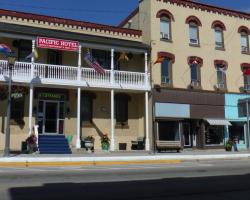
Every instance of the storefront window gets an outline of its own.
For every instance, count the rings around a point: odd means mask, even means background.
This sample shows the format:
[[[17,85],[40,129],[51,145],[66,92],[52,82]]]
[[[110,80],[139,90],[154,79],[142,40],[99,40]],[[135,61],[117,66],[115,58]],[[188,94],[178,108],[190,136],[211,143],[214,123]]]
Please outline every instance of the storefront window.
[[[158,139],[161,141],[180,141],[179,126],[179,122],[177,121],[160,121],[162,122],[158,122]]]
[[[206,145],[223,145],[224,133],[224,126],[208,126],[208,127],[206,131]]]
[[[229,127],[229,138],[232,140],[236,139],[235,138],[241,143],[245,144],[244,129],[244,124],[242,123],[232,123],[232,126]]]
[[[11,119],[12,119],[19,123],[20,122],[23,120],[24,114],[24,99],[23,95],[19,98],[14,98],[12,95],[11,102]]]

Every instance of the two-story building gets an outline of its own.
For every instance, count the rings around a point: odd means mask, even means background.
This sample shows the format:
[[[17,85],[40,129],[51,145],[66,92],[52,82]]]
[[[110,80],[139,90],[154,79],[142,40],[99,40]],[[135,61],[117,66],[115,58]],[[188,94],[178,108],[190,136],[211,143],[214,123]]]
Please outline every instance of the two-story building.
[[[152,95],[153,118],[154,132],[154,139],[156,147],[158,141],[181,141],[183,148],[222,148],[228,139],[238,139],[241,147],[246,149],[247,139],[246,119],[240,117],[238,113],[238,100],[249,97],[249,75],[250,59],[249,52],[250,14],[187,0],[141,0],[138,8],[119,25],[120,27],[131,28],[142,30],[142,37],[143,42],[151,46],[151,55]]]
[[[131,150],[131,141],[140,137],[145,139],[145,149],[149,151],[149,125],[148,96],[151,89],[148,68],[148,58],[149,46],[142,43],[142,31],[60,18],[5,10],[0,10],[0,42],[8,46],[17,54],[15,65],[10,69],[7,59],[1,55],[0,68],[0,150],[4,148],[6,128],[7,86],[10,76],[13,84],[12,90],[10,130],[12,150],[21,150],[21,144],[32,132],[34,125],[38,125],[38,141],[40,153],[63,153],[67,152],[58,141],[46,146],[46,140],[52,141],[59,137],[69,136],[73,137],[72,145],[78,149],[82,147],[82,142],[86,136],[95,136],[95,149],[101,149],[101,138],[104,134],[108,134],[111,151],[119,150],[119,144],[127,144],[126,150]],[[90,54],[104,69],[104,74],[90,67],[86,61]],[[40,139],[45,143],[43,149]]]

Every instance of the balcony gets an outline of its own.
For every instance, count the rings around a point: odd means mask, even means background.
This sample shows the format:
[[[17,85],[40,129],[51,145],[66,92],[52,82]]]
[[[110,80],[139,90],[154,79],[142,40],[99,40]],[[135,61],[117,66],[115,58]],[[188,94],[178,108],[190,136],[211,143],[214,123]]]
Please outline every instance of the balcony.
[[[13,82],[22,83],[32,83],[36,85],[58,85],[68,87],[76,87],[97,88],[116,89],[139,90],[146,91],[150,90],[150,83],[149,79],[150,75],[145,73],[125,71],[121,71],[115,70],[113,72],[110,70],[105,70],[105,74],[98,74],[94,69],[90,68],[86,68],[82,67],[78,71],[78,67],[57,65],[44,64],[34,63],[34,76],[32,76],[32,63],[24,62],[16,62],[12,69],[12,78]],[[8,81],[9,71],[8,62],[1,59],[0,64],[0,81]]]

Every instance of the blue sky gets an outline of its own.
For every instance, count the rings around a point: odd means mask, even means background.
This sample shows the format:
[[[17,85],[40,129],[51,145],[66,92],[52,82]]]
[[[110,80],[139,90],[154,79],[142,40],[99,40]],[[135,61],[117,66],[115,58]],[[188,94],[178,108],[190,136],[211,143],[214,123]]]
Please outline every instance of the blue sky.
[[[48,15],[81,20],[112,25],[116,25],[130,13],[134,9],[138,6],[138,0],[0,0],[0,7],[4,9],[8,9],[20,11],[29,12]],[[201,2],[238,10],[245,11],[250,13],[250,0],[198,0]]]

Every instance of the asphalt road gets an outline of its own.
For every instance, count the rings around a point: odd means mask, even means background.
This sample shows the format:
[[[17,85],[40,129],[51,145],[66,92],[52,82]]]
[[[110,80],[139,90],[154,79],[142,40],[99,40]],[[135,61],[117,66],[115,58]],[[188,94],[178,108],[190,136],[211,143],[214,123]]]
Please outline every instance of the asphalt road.
[[[238,199],[236,200],[250,199],[250,160],[234,160],[230,161],[185,162],[180,164],[150,165],[105,166],[87,167],[69,167],[37,168],[0,168],[0,200],[54,200],[89,199],[93,200],[98,199],[104,200],[119,199],[123,200],[140,199],[145,200],[149,199],[156,200],[205,200]]]

